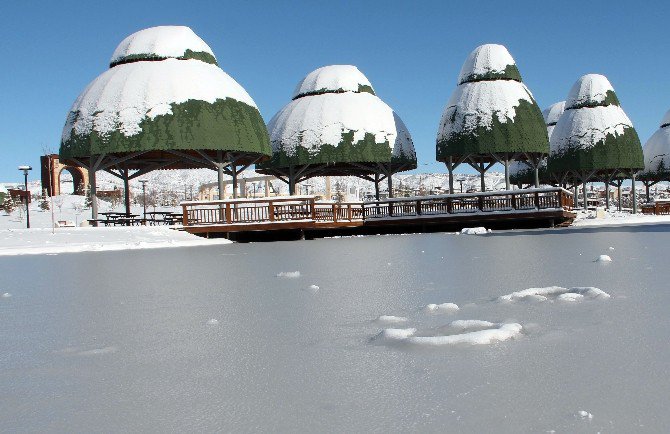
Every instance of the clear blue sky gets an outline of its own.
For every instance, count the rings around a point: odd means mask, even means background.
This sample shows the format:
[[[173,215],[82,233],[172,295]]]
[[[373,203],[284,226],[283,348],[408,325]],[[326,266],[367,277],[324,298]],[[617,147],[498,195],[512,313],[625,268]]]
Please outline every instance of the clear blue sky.
[[[411,131],[418,153],[420,171],[446,171],[443,165],[435,162],[435,135],[442,110],[455,85],[457,74],[468,53],[481,43],[500,43],[506,46],[516,60],[524,80],[542,108],[563,99],[577,78],[586,73],[602,73],[610,79],[624,108],[638,130],[643,143],[653,134],[666,110],[670,109],[670,63],[667,22],[670,11],[669,2],[639,2],[589,1],[567,2],[511,1],[503,2],[411,1],[311,1],[275,2],[245,1],[136,1],[117,0],[108,2],[23,2],[5,1],[0,9],[0,90],[2,109],[0,120],[0,181],[20,181],[17,165],[27,163],[36,168],[45,147],[57,153],[61,131],[70,106],[82,89],[107,67],[114,48],[128,34],[150,26],[176,24],[189,26],[212,47],[222,68],[248,90],[267,121],[288,101],[295,84],[309,71],[327,64],[355,64],[371,81],[378,95],[399,113]]]

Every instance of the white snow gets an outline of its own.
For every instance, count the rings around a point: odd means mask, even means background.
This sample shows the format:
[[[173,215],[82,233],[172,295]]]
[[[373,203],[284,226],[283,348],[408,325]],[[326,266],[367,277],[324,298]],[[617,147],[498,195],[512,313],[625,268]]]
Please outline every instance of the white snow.
[[[448,302],[449,303],[433,304],[429,304],[423,309],[427,312],[432,313],[452,313],[457,311],[460,309],[457,304]]]
[[[202,246],[232,243],[225,239],[207,239],[163,226],[141,226],[139,227],[109,227],[99,228],[89,227],[59,228],[54,230],[41,228],[21,229],[6,229],[0,230],[0,256],[24,255],[29,254],[53,254],[98,251],[109,251],[181,247]]]
[[[608,91],[614,91],[613,87],[605,76],[598,74],[586,74],[578,79],[569,91],[568,96],[565,102],[565,109],[572,109],[576,106],[587,104],[592,104],[603,103],[607,96]]]
[[[8,298],[12,297],[12,294],[8,292],[6,292],[1,295],[2,298]]]
[[[291,156],[296,154],[298,145],[303,147],[313,154],[317,154],[323,145],[339,146],[343,133],[354,131],[353,143],[363,139],[367,133],[374,135],[376,143],[388,142],[394,156],[416,157],[411,137],[405,125],[389,106],[376,96],[369,93],[360,93],[346,92],[306,96],[292,101],[281,109],[271,120],[268,125],[273,152],[283,149],[286,154]]]
[[[158,26],[141,30],[132,34],[127,37],[118,45],[113,54],[110,63],[114,63],[128,56],[145,55],[167,58],[174,58],[183,57],[186,51],[190,50],[194,52],[205,52],[214,56],[213,52],[209,46],[188,27],[184,26]]]
[[[196,60],[167,59],[162,61],[129,63],[116,66],[107,70],[90,83],[75,101],[70,110],[62,135],[62,141],[70,139],[73,128],[78,135],[88,134],[93,130],[104,136],[117,130],[126,136],[133,136],[141,131],[140,122],[145,119],[171,113],[171,105],[185,102],[189,100],[197,100],[212,103],[230,98],[254,107],[255,103],[242,86],[217,66]]]
[[[311,284],[313,285],[311,285],[307,288],[312,291],[316,291],[315,292],[319,290],[321,288],[317,285]]]
[[[626,128],[633,128],[632,123],[620,106],[610,105],[566,110],[560,118],[553,131],[550,138],[550,155],[559,155],[571,149],[588,149],[603,141],[609,133],[615,136],[623,134]]]
[[[296,87],[292,97],[294,99],[302,95],[325,91],[334,91],[355,92],[359,92],[359,86],[368,86],[372,88],[371,83],[364,74],[360,72],[356,66],[350,65],[332,65],[319,68],[309,73]]]
[[[565,109],[566,101],[561,101],[556,103],[555,103],[550,106],[543,111],[543,115],[545,122],[546,126],[554,125],[557,123]]]
[[[670,109],[665,115],[661,123],[661,127],[650,137],[643,148],[644,160],[644,168],[643,173],[652,173],[658,171],[662,162],[665,171],[670,170]]]
[[[515,120],[516,109],[523,100],[534,103],[532,94],[524,84],[513,80],[495,80],[464,83],[456,87],[449,100],[443,112],[438,132],[438,140],[447,140],[455,135],[472,132],[480,126],[491,127],[494,116],[499,122],[504,123]]]
[[[503,73],[508,65],[515,65],[515,61],[507,50],[503,45],[495,44],[485,44],[476,48],[470,54],[462,66],[459,75],[458,84],[462,83],[473,75],[483,75],[489,73]]]
[[[494,323],[486,321],[476,320],[461,320],[454,321],[447,326],[440,329],[437,334],[426,336],[416,336],[417,330],[413,328],[403,329],[385,329],[375,338],[387,341],[413,344],[424,346],[441,346],[462,344],[477,345],[485,345],[503,341],[515,338],[519,336],[523,328],[519,323]]]
[[[378,317],[376,321],[380,323],[385,323],[389,324],[402,323],[406,322],[409,320],[405,317],[396,316],[388,315],[383,315]]]
[[[578,287],[566,288],[558,286],[549,286],[551,287],[530,288],[501,296],[496,299],[500,302],[506,303],[519,302],[539,302],[552,301],[556,299],[563,301],[580,301],[583,299],[608,299],[612,296],[599,288],[591,287]]]
[[[591,420],[593,419],[593,414],[584,410],[580,410],[576,412],[576,417],[580,419]]]
[[[601,255],[596,259],[596,262],[612,262],[612,258],[608,255],[603,255],[605,254]]]
[[[283,271],[277,274],[276,273],[276,277],[281,278],[297,278],[301,276],[301,275],[300,271],[291,271],[285,272],[287,271]]]
[[[216,319],[212,318],[213,319],[209,319],[207,322],[208,325],[218,325],[219,323],[220,322]]]
[[[491,232],[491,230],[488,230],[484,227],[474,227],[472,228],[463,228],[460,233],[466,235],[482,235]]]

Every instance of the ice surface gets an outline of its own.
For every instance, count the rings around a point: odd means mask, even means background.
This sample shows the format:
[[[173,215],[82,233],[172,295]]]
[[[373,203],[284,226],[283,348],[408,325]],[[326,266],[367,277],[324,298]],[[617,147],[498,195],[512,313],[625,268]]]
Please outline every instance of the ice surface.
[[[6,257],[1,259],[2,290],[15,296],[0,301],[0,391],[0,418],[4,432],[167,432],[176,431],[237,432],[258,431],[297,432],[534,432],[665,432],[670,420],[664,396],[670,396],[668,336],[670,332],[667,250],[670,240],[670,224],[625,227],[585,228],[496,232],[483,239],[441,233],[215,246],[192,248]],[[568,287],[594,286],[613,294],[610,300],[558,301],[553,303],[491,302],[499,296],[528,287]],[[435,346],[403,340],[369,339],[387,328],[416,330],[385,333],[389,337],[453,339],[440,337],[482,332],[501,333],[488,323],[523,325],[519,338],[485,345],[462,344]],[[456,301],[461,308],[451,316],[428,315],[420,308],[432,302]],[[616,266],[599,267],[590,260],[616,246]],[[401,325],[382,325],[372,320],[383,314],[402,315],[409,320]],[[274,275],[280,271],[301,270],[301,279],[278,279]],[[308,297],[302,289],[313,283],[329,290]],[[118,351],[82,356],[76,354],[109,347]],[[581,410],[594,415],[591,420],[574,417]],[[218,318],[220,326],[207,326],[209,318]]]

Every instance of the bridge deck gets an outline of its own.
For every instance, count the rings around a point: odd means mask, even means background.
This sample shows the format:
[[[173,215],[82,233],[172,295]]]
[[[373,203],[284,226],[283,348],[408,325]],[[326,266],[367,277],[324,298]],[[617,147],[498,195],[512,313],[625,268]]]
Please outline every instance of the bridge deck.
[[[221,234],[282,231],[308,231],[316,237],[321,233],[357,233],[425,231],[442,227],[462,227],[480,224],[509,227],[538,227],[571,222],[574,217],[570,207],[572,202],[571,193],[561,188],[534,189],[391,199],[377,202],[357,202],[331,203],[317,202],[313,196],[302,196],[210,201],[183,202],[183,230],[196,234]]]

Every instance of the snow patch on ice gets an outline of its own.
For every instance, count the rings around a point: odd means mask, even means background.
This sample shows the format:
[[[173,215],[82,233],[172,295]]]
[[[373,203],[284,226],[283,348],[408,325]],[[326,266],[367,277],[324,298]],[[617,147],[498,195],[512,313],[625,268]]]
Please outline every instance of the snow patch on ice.
[[[462,234],[469,235],[480,235],[492,232],[491,230],[488,230],[484,227],[475,227],[471,228],[463,228],[460,233]]]
[[[593,414],[584,410],[580,410],[576,412],[575,417],[579,419],[588,420],[592,420],[593,418]]]
[[[377,318],[376,322],[383,323],[391,324],[398,323],[403,323],[408,321],[409,320],[405,317],[396,316],[388,315],[382,315]]]
[[[612,258],[608,255],[603,255],[605,254],[601,255],[594,261],[603,263],[612,262]]]
[[[6,292],[1,295],[2,298],[8,298],[12,297],[12,294],[8,292]]]
[[[114,353],[118,351],[118,348],[114,346],[110,346],[106,347],[88,350],[77,352],[76,355],[81,356],[92,356],[108,354]]]
[[[208,325],[218,325],[219,323],[220,322],[216,319],[212,318],[213,319],[209,319],[207,322]]]
[[[276,277],[281,278],[299,278],[301,275],[300,271],[291,271],[285,272],[287,271],[283,271],[277,274],[276,273]]]
[[[498,297],[497,300],[504,303],[521,302],[543,302],[547,301],[551,302],[555,300],[570,302],[577,302],[586,299],[608,299],[612,296],[599,288],[591,287],[580,287],[566,288],[558,286],[550,286],[552,287],[530,288],[515,292]]]
[[[520,335],[523,328],[519,323],[495,323],[479,320],[461,320],[452,322],[446,326],[417,334],[417,329],[413,328],[403,329],[386,329],[379,333],[374,339],[389,343],[403,343],[422,346],[443,346],[463,344],[470,345],[485,345],[516,338]]]
[[[424,311],[431,313],[452,313],[457,311],[460,309],[458,305],[454,303],[443,303],[439,304],[429,304],[425,306]]]

